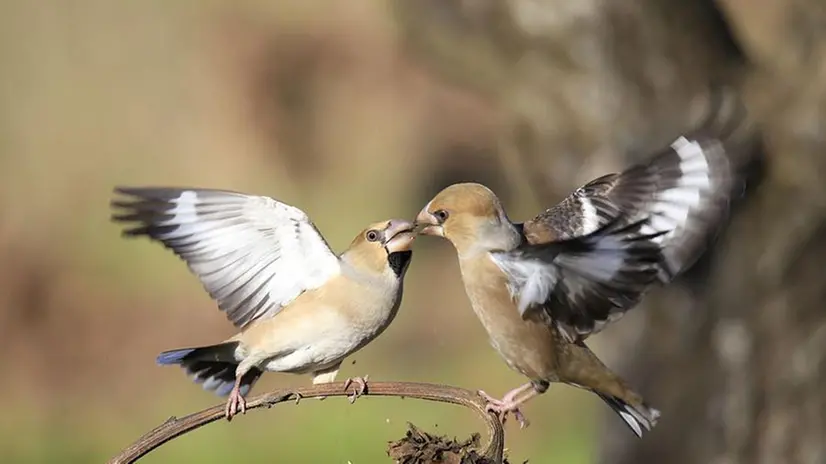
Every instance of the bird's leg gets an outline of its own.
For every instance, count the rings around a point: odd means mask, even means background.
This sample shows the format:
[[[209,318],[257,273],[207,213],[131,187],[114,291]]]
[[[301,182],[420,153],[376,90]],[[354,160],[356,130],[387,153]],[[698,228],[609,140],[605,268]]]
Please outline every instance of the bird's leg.
[[[485,392],[483,390],[479,390],[477,393],[490,403],[500,403],[511,402],[515,401],[516,397],[534,387],[532,381],[525,384],[511,390],[505,394],[501,400],[496,399],[489,395]]]
[[[479,389],[478,394],[484,398],[487,403],[486,410],[495,413],[501,417],[503,424],[505,421],[508,413],[513,413],[515,417],[520,424],[520,428],[524,428],[528,426],[529,422],[521,411],[519,406],[530,399],[539,394],[532,382],[528,383],[513,389],[505,394],[501,400],[494,398],[483,391]],[[518,396],[526,393],[521,397]]]
[[[339,370],[341,362],[321,370],[313,372],[313,377],[312,381],[313,385],[326,383],[330,383],[334,382],[336,376]],[[322,400],[326,399],[326,396],[322,396],[317,399]]]
[[[349,378],[345,381],[344,388],[345,392],[351,385],[355,384],[352,393],[352,395],[348,395],[349,402],[353,404],[358,397],[364,394],[367,390],[367,380],[369,376],[362,377],[357,377]]]
[[[229,395],[225,409],[226,420],[231,421],[232,417],[239,411],[244,415],[246,411],[246,400],[240,392],[241,381],[242,377],[238,376],[234,385],[234,386]]]

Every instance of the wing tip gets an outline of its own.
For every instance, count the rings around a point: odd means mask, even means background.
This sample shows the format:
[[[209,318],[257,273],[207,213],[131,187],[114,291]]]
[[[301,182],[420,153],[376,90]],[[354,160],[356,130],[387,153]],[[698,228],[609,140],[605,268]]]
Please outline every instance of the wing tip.
[[[133,191],[138,190],[136,189],[138,188],[125,186],[117,185],[112,188],[112,193],[116,194],[117,195],[125,195],[129,196],[133,195]]]
[[[143,200],[166,200],[178,197],[183,193],[189,191],[198,191],[199,189],[184,187],[151,187],[145,186],[141,187],[137,186],[114,186],[113,193],[132,197],[136,197]]]

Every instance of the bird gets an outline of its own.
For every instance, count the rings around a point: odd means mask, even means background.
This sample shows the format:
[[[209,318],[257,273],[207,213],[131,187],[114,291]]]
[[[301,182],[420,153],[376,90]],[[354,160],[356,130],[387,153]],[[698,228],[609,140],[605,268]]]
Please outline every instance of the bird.
[[[485,185],[471,182],[453,183],[436,194],[416,216],[417,231],[422,235],[439,236],[451,242],[457,254],[464,288],[475,314],[485,328],[492,346],[511,368],[530,380],[497,399],[479,389],[489,409],[503,420],[512,412],[523,428],[529,424],[519,406],[547,390],[551,383],[564,383],[593,392],[613,409],[639,438],[657,424],[661,412],[651,406],[619,376],[611,371],[585,344],[586,339],[622,317],[654,286],[667,284],[698,260],[729,214],[729,204],[736,186],[733,166],[719,137],[698,130],[684,133],[622,171],[603,175],[577,188],[556,205],[521,223],[511,222],[499,198]]]
[[[246,413],[246,395],[265,371],[312,375],[313,384],[333,382],[344,358],[361,349],[381,334],[395,318],[402,300],[403,280],[412,257],[411,247],[416,236],[412,221],[393,219],[374,223],[358,234],[343,253],[336,255],[304,211],[269,197],[216,189],[161,187],[115,187],[112,220],[125,226],[121,234],[126,237],[146,237],[160,243],[181,258],[239,332],[219,344],[165,351],[156,357],[158,365],[178,365],[206,390],[227,398],[225,416],[228,421],[239,412]],[[351,403],[366,390],[366,376],[346,379],[344,391],[353,385]]]

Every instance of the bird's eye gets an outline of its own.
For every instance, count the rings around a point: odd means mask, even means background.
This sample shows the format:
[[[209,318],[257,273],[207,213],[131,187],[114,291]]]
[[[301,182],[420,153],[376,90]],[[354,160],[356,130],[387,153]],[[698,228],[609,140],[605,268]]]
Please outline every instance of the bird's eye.
[[[441,222],[443,222],[447,219],[449,215],[447,211],[445,210],[438,210],[433,213],[436,218]]]
[[[370,242],[375,242],[379,237],[379,232],[375,230],[370,230],[365,235],[366,239]]]

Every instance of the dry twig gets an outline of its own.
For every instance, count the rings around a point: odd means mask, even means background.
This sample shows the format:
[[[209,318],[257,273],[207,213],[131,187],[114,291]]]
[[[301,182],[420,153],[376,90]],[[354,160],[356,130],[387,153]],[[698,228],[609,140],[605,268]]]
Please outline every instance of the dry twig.
[[[487,442],[477,451],[485,460],[493,464],[501,464],[503,459],[504,433],[501,421],[493,414],[485,411],[485,403],[476,393],[469,390],[443,385],[406,382],[369,382],[364,396],[389,396],[413,398],[455,404],[470,408],[483,418],[487,428]],[[224,405],[222,404],[181,418],[171,417],[161,425],[143,435],[135,442],[109,461],[109,464],[126,464],[133,463],[151,451],[169,441],[207,424],[224,418]],[[270,407],[275,404],[300,398],[315,398],[331,396],[346,396],[350,393],[342,389],[342,383],[336,383],[314,385],[290,390],[282,389],[259,395],[249,400],[247,406],[248,410],[264,407]]]

